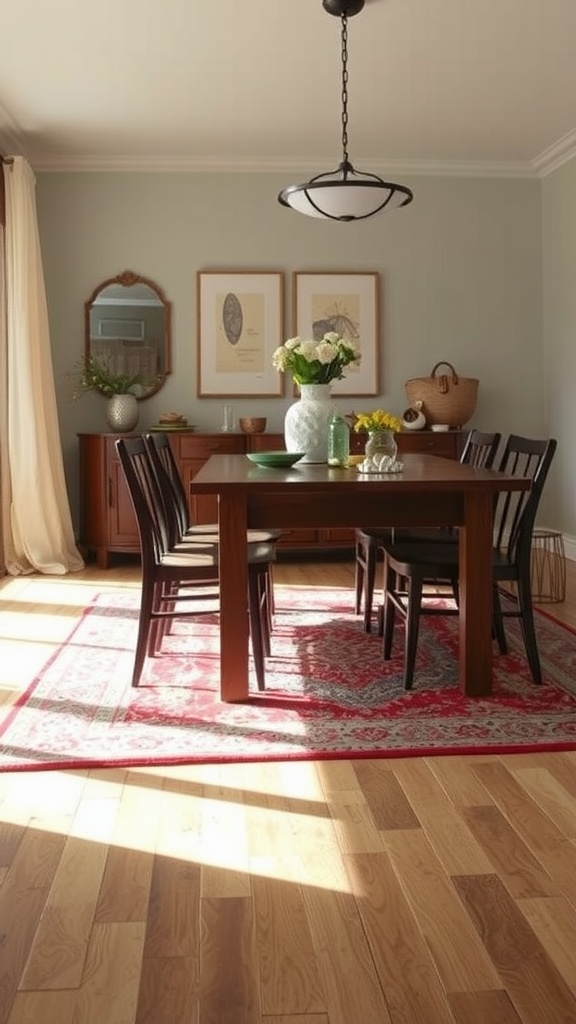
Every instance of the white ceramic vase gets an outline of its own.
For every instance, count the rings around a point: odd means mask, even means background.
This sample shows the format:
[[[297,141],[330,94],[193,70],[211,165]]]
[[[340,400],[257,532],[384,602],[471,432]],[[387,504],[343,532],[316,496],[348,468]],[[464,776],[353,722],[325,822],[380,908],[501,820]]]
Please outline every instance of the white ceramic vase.
[[[109,397],[107,401],[106,417],[108,425],[113,432],[118,433],[126,433],[132,431],[138,423],[139,415],[139,407],[138,402],[135,396],[131,394],[117,394]]]
[[[285,416],[284,431],[286,449],[290,452],[305,452],[302,463],[326,463],[328,456],[328,432],[329,424],[335,410],[335,404],[331,397],[331,384],[302,384],[300,388],[300,398],[288,408]]]

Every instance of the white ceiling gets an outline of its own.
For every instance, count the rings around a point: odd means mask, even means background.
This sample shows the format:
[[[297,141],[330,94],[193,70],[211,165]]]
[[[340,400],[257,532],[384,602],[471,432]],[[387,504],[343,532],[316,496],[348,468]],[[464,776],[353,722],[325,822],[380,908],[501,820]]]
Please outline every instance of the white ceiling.
[[[341,159],[340,20],[323,11],[321,0],[156,0],[7,0],[0,11],[0,152],[25,155],[35,169],[162,169],[299,170],[307,176],[335,167]],[[391,171],[533,174],[545,172],[576,152],[576,0],[366,0],[364,11],[349,20],[349,156],[360,170]]]

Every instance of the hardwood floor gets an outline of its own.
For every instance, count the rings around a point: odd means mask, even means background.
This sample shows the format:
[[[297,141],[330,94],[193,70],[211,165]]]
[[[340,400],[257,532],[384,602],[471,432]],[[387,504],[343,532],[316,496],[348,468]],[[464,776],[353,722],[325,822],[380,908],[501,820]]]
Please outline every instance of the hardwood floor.
[[[229,765],[156,769],[6,773],[0,777],[0,1024],[450,1024],[565,1024],[576,1021],[576,751],[572,753]],[[93,592],[108,586],[138,587],[138,569],[131,565],[101,572],[92,566],[70,578],[22,577],[0,581],[1,647],[0,715],[5,712],[69,631]],[[351,563],[280,563],[277,581],[331,586],[353,584]],[[576,627],[576,563],[568,563],[568,599],[550,611]]]

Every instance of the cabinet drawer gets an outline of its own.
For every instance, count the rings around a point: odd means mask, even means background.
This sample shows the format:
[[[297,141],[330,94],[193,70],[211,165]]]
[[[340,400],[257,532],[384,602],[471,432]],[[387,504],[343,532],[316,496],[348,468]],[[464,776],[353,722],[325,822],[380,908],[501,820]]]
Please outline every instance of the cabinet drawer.
[[[330,546],[331,543],[344,543],[353,546],[355,542],[355,528],[341,527],[335,528],[327,528],[322,531],[322,541]]]
[[[462,431],[435,432],[431,431],[404,431],[396,435],[399,453],[404,454],[418,453],[435,455],[455,459],[459,459],[463,446],[465,435]]]
[[[222,433],[210,435],[180,435],[180,458],[185,459],[191,459],[204,461],[216,454],[242,454],[246,449],[245,439],[243,435],[226,434]]]
[[[283,547],[298,548],[299,546],[318,545],[319,537],[318,531],[312,528],[294,529],[286,528],[282,528],[280,543]]]
[[[283,434],[274,434],[262,433],[248,436],[248,447],[250,452],[271,451],[280,451],[285,450],[285,443]]]

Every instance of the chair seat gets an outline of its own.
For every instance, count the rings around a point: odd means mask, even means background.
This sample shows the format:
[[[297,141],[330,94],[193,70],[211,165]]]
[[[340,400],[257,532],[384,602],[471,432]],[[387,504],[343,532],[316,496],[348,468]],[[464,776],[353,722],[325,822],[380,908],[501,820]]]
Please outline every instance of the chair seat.
[[[429,576],[435,578],[444,577],[449,579],[458,574],[458,542],[436,544],[435,542],[415,541],[417,542],[402,541],[385,546],[386,557],[397,573],[404,576],[416,570],[423,578]]]
[[[208,524],[199,524],[189,525],[186,529],[184,536],[187,538],[201,537],[202,538],[208,537],[213,538],[215,543],[219,543],[219,527],[218,523],[212,523]],[[276,541],[281,538],[282,532],[280,529],[270,529],[262,530],[248,529],[247,534],[247,538],[249,542],[263,542]]]
[[[185,569],[201,569],[205,568],[214,570],[218,565],[217,551],[214,552],[209,549],[195,546],[183,546],[181,551],[171,551],[161,554],[158,559],[159,564],[166,568],[172,568],[180,570]]]
[[[171,550],[173,556],[186,558],[190,555],[212,560],[212,564],[218,565],[219,553],[219,539],[213,535],[206,535],[191,539],[183,539],[175,543]],[[247,547],[247,556],[249,564],[264,562],[268,563],[276,561],[276,544],[261,540],[249,540]]]

